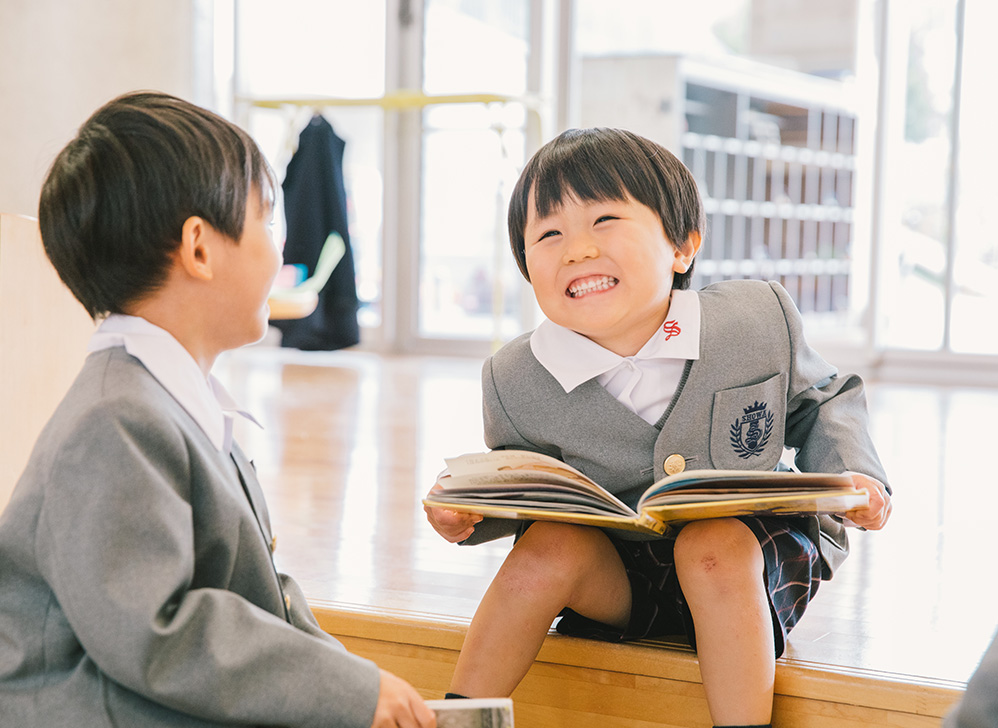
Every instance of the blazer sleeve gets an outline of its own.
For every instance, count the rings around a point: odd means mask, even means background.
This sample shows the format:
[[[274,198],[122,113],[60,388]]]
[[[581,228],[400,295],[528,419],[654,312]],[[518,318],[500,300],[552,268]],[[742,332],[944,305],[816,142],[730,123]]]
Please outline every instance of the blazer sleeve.
[[[537,451],[537,447],[522,437],[514,425],[504,407],[498,391],[493,366],[495,357],[489,357],[483,366],[482,377],[484,437],[486,445],[489,449],[519,449]],[[474,545],[517,534],[523,529],[523,522],[509,519],[486,518],[477,524],[471,536],[460,543],[464,545]]]
[[[322,635],[300,612],[308,609],[300,590],[286,582],[298,628],[229,589],[197,582],[194,545],[199,526],[190,501],[191,451],[178,425],[155,411],[155,404],[135,406],[134,402],[116,407],[102,406],[84,414],[63,440],[47,471],[47,493],[36,530],[36,553],[39,566],[77,640],[98,669],[111,680],[154,703],[203,720],[249,724],[312,726],[370,726],[378,696],[380,675],[375,664],[346,652],[339,643]],[[256,574],[242,575],[251,583]]]
[[[804,338],[802,320],[788,293],[780,285],[771,283],[785,317],[790,345],[790,358],[785,445],[797,449],[796,462],[803,471],[837,473],[850,470],[874,477],[887,485],[887,477],[869,433],[869,423],[864,388],[861,378],[855,375],[841,376],[808,345]]]
[[[979,728],[993,725],[998,714],[998,634],[996,636],[967,684],[965,693],[944,719],[942,728]]]

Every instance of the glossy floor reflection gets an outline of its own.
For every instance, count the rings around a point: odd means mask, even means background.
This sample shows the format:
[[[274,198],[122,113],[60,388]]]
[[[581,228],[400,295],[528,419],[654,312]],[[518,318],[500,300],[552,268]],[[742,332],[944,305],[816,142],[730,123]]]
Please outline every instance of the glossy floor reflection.
[[[467,548],[444,543],[425,522],[420,501],[448,456],[482,449],[478,360],[425,357],[385,357],[359,352],[305,353],[259,347],[228,354],[215,369],[232,393],[264,426],[240,425],[236,436],[255,462],[270,505],[280,567],[294,575],[311,598],[470,618],[510,545],[508,540]],[[994,514],[998,511],[998,480],[985,464],[987,454],[998,446],[998,391],[881,384],[869,388],[873,433],[895,490],[894,517],[886,530],[875,533],[852,532],[853,553],[832,582],[826,582],[789,640],[788,658],[962,683],[970,675],[998,625],[998,587],[995,576]]]

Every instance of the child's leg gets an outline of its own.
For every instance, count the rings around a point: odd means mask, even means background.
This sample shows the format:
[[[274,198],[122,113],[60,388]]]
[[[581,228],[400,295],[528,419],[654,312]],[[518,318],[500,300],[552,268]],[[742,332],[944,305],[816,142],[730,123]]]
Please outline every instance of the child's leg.
[[[623,628],[629,617],[631,604],[630,585],[623,565],[613,545],[603,532],[594,528],[548,522],[534,522],[517,542],[494,579],[476,612],[462,648],[451,684],[451,692],[470,697],[509,696],[531,666],[554,619],[567,606],[588,618]]]
[[[764,579],[764,557],[758,540],[750,528],[737,519],[718,519],[693,522],[684,527],[678,535],[674,552],[678,579],[693,617],[702,679],[714,725],[758,725],[771,723],[775,666],[774,634],[768,594]]]

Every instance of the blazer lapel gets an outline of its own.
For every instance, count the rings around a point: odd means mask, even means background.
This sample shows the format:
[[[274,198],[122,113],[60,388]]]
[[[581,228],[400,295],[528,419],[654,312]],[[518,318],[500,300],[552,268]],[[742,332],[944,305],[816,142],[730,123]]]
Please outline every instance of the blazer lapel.
[[[240,482],[254,514],[266,547],[270,554],[270,564],[274,574],[282,605],[284,619],[292,624],[290,600],[284,590],[283,581],[273,560],[273,556],[276,546],[276,541],[271,532],[268,513],[264,504],[264,497],[258,481],[255,475],[255,468],[234,442],[231,456],[237,470]]]
[[[255,468],[238,446],[233,442],[231,457],[236,467],[243,490],[255,515],[263,537],[273,552],[273,538],[268,513],[266,509],[263,493],[255,474]]]

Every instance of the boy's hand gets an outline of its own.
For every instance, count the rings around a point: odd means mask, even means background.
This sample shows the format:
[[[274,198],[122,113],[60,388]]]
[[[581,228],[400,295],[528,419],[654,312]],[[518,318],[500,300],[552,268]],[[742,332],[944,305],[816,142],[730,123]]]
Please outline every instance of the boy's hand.
[[[852,476],[853,484],[857,489],[865,490],[869,496],[869,506],[854,509],[844,514],[846,524],[873,530],[881,530],[887,522],[892,512],[892,501],[884,485],[872,477],[858,473],[848,471],[844,474]]]
[[[380,670],[380,683],[378,700],[371,728],[436,728],[436,718],[432,710],[428,707],[413,687],[403,680],[384,670]]]
[[[427,520],[439,534],[449,542],[455,543],[465,540],[473,533],[475,525],[483,519],[482,515],[459,512],[443,508],[434,508],[424,504],[424,510],[427,515]],[[434,485],[430,492],[438,492],[443,489],[438,485]]]

